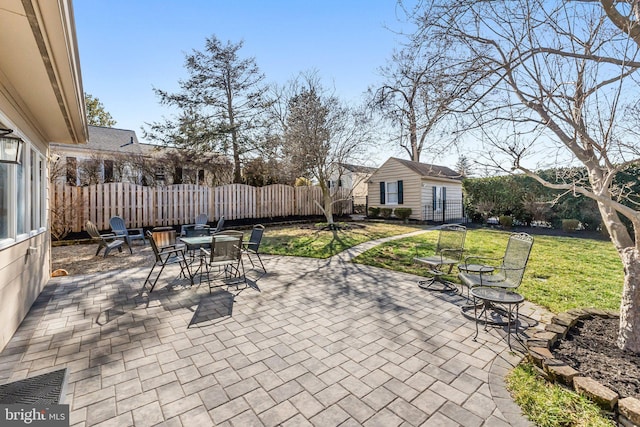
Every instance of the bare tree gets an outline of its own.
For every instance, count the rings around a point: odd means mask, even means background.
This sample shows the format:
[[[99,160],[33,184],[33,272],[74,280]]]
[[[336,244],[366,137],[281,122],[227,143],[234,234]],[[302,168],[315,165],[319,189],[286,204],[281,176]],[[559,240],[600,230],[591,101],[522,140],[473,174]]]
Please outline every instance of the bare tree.
[[[314,73],[307,73],[293,83],[294,95],[288,99],[284,133],[284,153],[300,176],[308,176],[314,179],[321,188],[323,197],[322,209],[330,228],[334,228],[333,205],[340,200],[336,196],[338,187],[330,188],[330,180],[335,177],[339,179],[344,171],[341,165],[357,158],[365,151],[371,137],[367,116],[343,104],[338,98],[327,91]]]
[[[626,130],[626,107],[636,102],[638,83],[640,33],[637,2],[612,0],[573,2],[536,0],[490,1],[468,1],[435,3],[443,13],[439,22],[422,22],[423,26],[439,26],[441,32],[457,42],[458,49],[465,49],[485,76],[477,87],[483,97],[474,107],[475,128],[482,139],[486,162],[504,170],[522,172],[548,187],[588,197],[596,201],[605,226],[622,260],[625,274],[618,340],[619,348],[640,352],[640,212],[624,201],[614,183],[615,176],[629,165],[639,163],[638,143]],[[535,172],[544,164],[536,162],[541,158],[558,166],[581,165],[585,174],[565,177],[563,182],[549,182]],[[622,216],[632,224],[630,229],[625,226]]]
[[[384,81],[378,88],[369,88],[369,105],[383,116],[398,133],[397,142],[408,154],[411,161],[419,161],[424,150],[428,148],[431,155],[444,151],[453,141],[451,129],[455,116],[451,114],[464,108],[473,92],[471,85],[477,77],[475,68],[468,65],[454,49],[449,38],[441,35],[428,26],[422,26],[417,34],[408,37],[404,47],[394,52],[387,64],[378,70]],[[422,9],[412,12],[402,8],[407,14],[420,13],[420,19],[429,22],[437,17],[436,10]]]

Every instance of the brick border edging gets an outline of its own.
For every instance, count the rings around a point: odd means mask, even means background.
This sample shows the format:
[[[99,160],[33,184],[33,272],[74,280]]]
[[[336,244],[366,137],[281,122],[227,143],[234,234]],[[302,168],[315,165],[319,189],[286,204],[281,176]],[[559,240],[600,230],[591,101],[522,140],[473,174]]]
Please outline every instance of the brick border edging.
[[[584,309],[572,309],[556,315],[552,318],[551,323],[546,325],[544,331],[535,332],[526,344],[527,350],[526,356],[533,364],[545,379],[565,385],[584,395],[597,404],[603,409],[613,414],[622,427],[640,426],[640,400],[633,397],[622,398],[614,391],[603,385],[592,378],[584,376],[563,361],[554,358],[551,349],[559,340],[564,339],[571,328],[584,319],[590,319],[596,316],[604,318],[619,318],[619,312],[590,308]]]

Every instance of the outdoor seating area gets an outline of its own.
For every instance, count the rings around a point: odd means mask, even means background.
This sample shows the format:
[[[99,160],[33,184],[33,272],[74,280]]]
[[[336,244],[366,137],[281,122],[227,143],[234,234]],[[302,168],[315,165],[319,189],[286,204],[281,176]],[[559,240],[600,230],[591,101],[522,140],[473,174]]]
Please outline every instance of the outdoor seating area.
[[[460,295],[464,296],[464,290],[467,290],[466,299],[472,303],[461,306],[461,313],[475,320],[476,332],[474,339],[478,337],[479,323],[483,323],[485,332],[488,325],[506,326],[507,342],[510,349],[512,332],[518,335],[519,319],[519,307],[526,299],[516,291],[521,284],[534,241],[533,237],[526,233],[512,233],[509,237],[504,254],[501,258],[478,256],[468,256],[463,258],[466,228],[458,225],[447,225],[440,228],[434,256],[413,258],[414,262],[423,263],[431,268],[427,271],[432,277],[418,282],[420,289],[458,292],[458,285],[451,281],[442,280],[442,276],[451,274],[454,266],[458,268],[458,277],[461,283]],[[435,284],[439,285],[435,288],[431,288]]]
[[[454,293],[415,291],[416,276],[354,264],[338,256],[330,260],[269,255],[262,255],[260,262],[267,273],[258,268],[243,271],[238,234],[228,233],[235,245],[216,250],[216,234],[211,252],[204,246],[204,276],[220,272],[224,279],[227,257],[233,260],[229,276],[237,270],[248,285],[214,287],[191,285],[188,270],[200,264],[189,263],[187,242],[180,243],[174,230],[146,234],[159,259],[152,277],[147,265],[122,271],[52,279],[27,320],[0,356],[0,383],[13,381],[66,367],[69,376],[67,398],[70,405],[71,425],[109,423],[119,425],[170,423],[201,425],[299,425],[374,424],[389,425],[435,423],[447,424],[508,425],[523,421],[517,407],[504,397],[503,374],[519,360],[510,354],[503,334],[481,330],[477,342],[475,323],[459,314],[464,298]],[[522,305],[520,316],[532,316],[537,308]],[[162,275],[152,292],[148,289],[159,269]],[[171,254],[180,262],[171,263],[163,261]],[[175,279],[180,286],[164,285]],[[50,342],[44,351],[39,343]],[[148,290],[139,293],[142,282]],[[76,301],[69,307],[63,301]]]
[[[189,286],[193,286],[196,279],[198,285],[206,281],[210,289],[221,286],[238,286],[246,283],[243,255],[247,256],[253,269],[255,265],[252,256],[257,259],[263,272],[267,273],[259,253],[259,248],[265,228],[262,224],[254,226],[249,236],[249,240],[244,242],[244,232],[229,230],[211,234],[208,227],[188,225],[180,227],[184,235],[179,237],[173,227],[157,227],[145,233],[154,255],[154,261],[140,291],[141,294],[153,292],[167,266],[171,264],[178,264],[180,269],[177,275],[172,277],[165,273],[164,280],[169,285],[176,279],[189,279]],[[106,237],[116,239],[114,245],[121,246],[127,242],[124,234],[111,234]],[[220,218],[219,227],[223,226],[224,219]]]
[[[2,45],[0,107],[0,427],[25,424],[72,427],[297,426],[399,426],[504,427],[640,426],[640,179],[637,111],[640,1],[596,2],[377,2],[366,4],[208,2],[112,3],[68,0],[9,0],[0,8]]]

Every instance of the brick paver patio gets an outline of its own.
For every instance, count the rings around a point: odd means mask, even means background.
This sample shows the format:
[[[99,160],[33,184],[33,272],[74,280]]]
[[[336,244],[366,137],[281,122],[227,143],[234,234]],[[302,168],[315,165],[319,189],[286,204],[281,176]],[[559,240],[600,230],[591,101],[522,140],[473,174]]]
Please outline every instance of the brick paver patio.
[[[137,294],[150,266],[85,276],[52,278],[10,343],[0,355],[0,384],[67,367],[69,374],[66,403],[70,404],[71,426],[212,426],[306,426],[389,426],[412,425],[443,426],[485,426],[528,425],[504,387],[503,376],[520,357],[509,352],[502,332],[496,330],[482,331],[474,343],[475,323],[460,314],[461,297],[418,289],[415,276],[349,263],[348,258],[359,251],[355,250],[326,260],[264,255],[267,276],[251,270],[252,286],[242,290],[217,288],[210,294],[207,284],[195,288],[164,287],[178,271],[170,270],[150,296]],[[536,319],[542,313],[527,305],[522,313]]]

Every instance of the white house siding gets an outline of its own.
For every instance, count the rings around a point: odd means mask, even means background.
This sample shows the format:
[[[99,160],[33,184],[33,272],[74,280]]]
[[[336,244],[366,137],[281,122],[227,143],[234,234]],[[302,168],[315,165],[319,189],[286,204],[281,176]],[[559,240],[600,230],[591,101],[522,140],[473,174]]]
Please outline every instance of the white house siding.
[[[433,186],[446,188],[446,200],[451,203],[456,202],[456,208],[454,211],[446,213],[446,219],[452,219],[450,215],[459,216],[458,213],[462,215],[462,185],[457,181],[452,183],[450,180],[423,179],[421,185],[421,195],[422,199],[421,204],[421,220],[432,220],[431,216],[433,215],[432,209],[433,205]],[[424,212],[426,207],[428,212]],[[461,207],[457,207],[458,203]]]
[[[0,240],[0,352],[5,346],[50,278],[50,236],[48,226],[48,181],[47,162],[49,155],[49,141],[55,141],[74,144],[86,142],[87,130],[71,2],[67,0],[32,0],[28,2],[17,0],[4,0],[0,13],[3,29],[0,35],[0,50],[3,60],[0,64],[0,126],[12,129],[14,135],[24,140],[23,151],[24,161],[21,166],[10,164],[3,167],[6,174],[0,177],[3,198],[0,211],[5,224]],[[36,171],[44,171],[33,181],[30,169],[32,151],[38,160]],[[19,172],[24,173],[24,189],[16,184]],[[38,19],[29,20],[27,16],[34,16]]]
[[[5,96],[0,96],[0,121],[14,131],[12,135],[20,136],[24,141],[22,153],[23,159],[22,165],[2,165],[8,170],[9,182],[0,182],[6,192],[7,199],[3,205],[12,212],[3,212],[16,218],[10,221],[8,235],[4,238],[0,237],[0,350],[5,346],[28,312],[33,302],[45,286],[50,276],[50,235],[48,231],[48,193],[47,189],[48,175],[45,170],[43,174],[38,173],[40,165],[36,163],[35,170],[31,171],[31,154],[46,167],[48,154],[47,143],[35,139],[38,132],[20,121],[11,119],[14,110]],[[25,183],[23,192],[19,197],[15,192],[15,181],[18,176],[19,167]],[[40,187],[35,187],[30,184],[32,171],[41,177]],[[21,216],[20,221],[24,223],[22,231],[16,227],[17,215]],[[17,211],[17,202],[24,206],[24,211]],[[38,211],[32,214],[32,205],[36,210],[40,204]],[[40,196],[33,200],[39,192]]]
[[[48,232],[42,232],[33,236],[0,251],[0,349],[4,348],[28,312],[31,306],[46,284],[50,276],[50,238]]]
[[[422,202],[421,191],[421,177],[416,173],[395,160],[391,158],[384,163],[378,170],[371,175],[368,186],[369,207],[385,207],[394,209],[398,207],[411,208],[412,210],[411,219],[421,220],[421,206]],[[389,182],[403,180],[403,204],[380,204],[380,181]]]
[[[355,205],[365,205],[367,200],[368,190],[367,180],[368,180],[371,174],[367,174],[358,172],[350,172],[349,175],[350,184],[353,188],[352,192]]]

